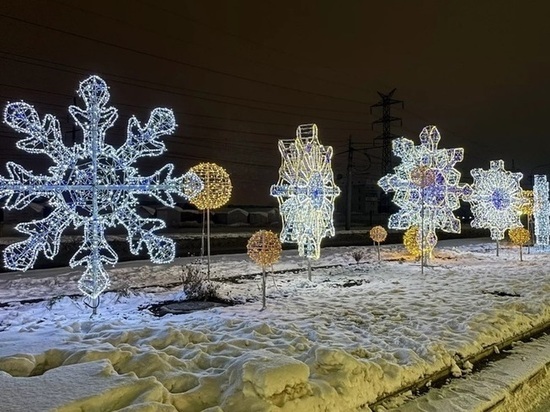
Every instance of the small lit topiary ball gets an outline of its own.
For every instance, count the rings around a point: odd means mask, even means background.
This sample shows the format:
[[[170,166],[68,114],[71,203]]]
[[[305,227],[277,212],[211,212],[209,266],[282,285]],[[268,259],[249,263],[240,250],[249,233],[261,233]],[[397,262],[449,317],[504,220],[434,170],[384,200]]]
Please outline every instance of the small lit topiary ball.
[[[519,209],[520,214],[523,215],[531,216],[533,215],[534,207],[534,195],[532,190],[522,190],[522,194],[523,202]]]
[[[374,227],[370,229],[369,234],[371,239],[374,241],[379,243],[385,241],[385,240],[387,236],[387,231],[381,226],[374,226]]]
[[[526,244],[530,241],[530,234],[529,230],[528,230],[523,227],[517,227],[509,230],[508,233],[510,239],[513,243],[517,245],[522,246]]]
[[[259,230],[251,236],[247,244],[247,254],[254,262],[263,267],[272,265],[279,260],[282,252],[282,247],[278,235],[270,231],[264,230]]]
[[[225,205],[230,199],[232,191],[232,185],[229,175],[224,168],[214,163],[201,163],[189,170],[193,172],[202,180],[204,186],[203,190],[195,197],[189,201],[201,210],[208,209],[216,209]]]

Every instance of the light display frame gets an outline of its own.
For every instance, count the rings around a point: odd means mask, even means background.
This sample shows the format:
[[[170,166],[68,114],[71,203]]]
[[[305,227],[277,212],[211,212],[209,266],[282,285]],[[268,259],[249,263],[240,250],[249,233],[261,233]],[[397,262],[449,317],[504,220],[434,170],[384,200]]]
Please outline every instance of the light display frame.
[[[533,210],[534,227],[535,239],[535,246],[544,248],[548,246],[550,242],[550,212],[549,189],[548,179],[546,175],[534,175],[533,194],[534,201]]]
[[[471,192],[463,199],[470,202],[473,219],[470,224],[474,228],[490,229],[491,240],[499,241],[504,238],[506,230],[522,226],[519,211],[524,203],[523,193],[520,184],[523,174],[519,172],[513,172],[505,170],[503,160],[492,160],[488,170],[477,168],[470,170],[474,181],[471,187]]]
[[[319,259],[322,239],[326,236],[334,236],[335,230],[333,221],[334,205],[335,198],[340,194],[340,188],[335,185],[331,162],[333,154],[333,147],[321,145],[318,138],[318,127],[314,124],[306,124],[298,126],[295,140],[279,140],[278,146],[282,159],[278,182],[271,186],[270,194],[278,199],[282,221],[282,229],[279,240],[284,243],[297,243],[300,256],[304,256],[309,259]]]
[[[471,191],[469,185],[460,183],[461,173],[453,167],[464,158],[464,148],[438,149],[441,136],[436,126],[431,125],[423,128],[419,136],[421,144],[415,145],[413,141],[403,137],[392,140],[392,146],[393,154],[401,159],[401,163],[394,168],[394,172],[382,177],[377,184],[387,193],[394,192],[393,202],[401,209],[389,217],[388,228],[402,230],[406,230],[413,226],[417,226],[420,233],[421,251],[429,251],[428,256],[437,243],[436,229],[451,233],[461,233],[461,222],[453,213],[460,205],[460,199]]]
[[[68,148],[63,142],[59,121],[48,113],[42,120],[32,105],[23,102],[9,103],[4,111],[4,122],[18,132],[28,136],[16,142],[17,148],[32,154],[46,154],[53,162],[46,175],[38,175],[13,162],[7,162],[9,177],[0,177],[0,197],[7,197],[4,208],[20,210],[40,199],[46,199],[53,211],[44,219],[18,224],[15,229],[29,236],[26,240],[9,245],[4,252],[4,264],[8,269],[25,271],[33,266],[40,252],[52,260],[59,251],[63,231],[71,225],[76,229],[83,228],[83,238],[81,246],[68,262],[72,268],[81,265],[87,267],[77,285],[83,294],[94,301],[109,286],[109,278],[104,266],[117,264],[118,256],[108,243],[105,234],[105,229],[121,224],[126,230],[131,253],[137,254],[145,245],[153,263],[169,263],[175,256],[174,240],[154,233],[167,226],[161,219],[140,217],[134,210],[138,205],[137,195],[149,195],[167,207],[175,206],[174,195],[189,199],[202,191],[202,182],[195,173],[189,172],[180,177],[171,177],[175,166],[167,164],[150,176],[141,177],[134,163],[140,157],[160,156],[167,149],[159,137],[173,133],[176,124],[172,110],[165,108],[155,108],[144,126],[133,116],[129,119],[126,142],[117,149],[105,142],[106,131],[113,125],[118,116],[116,108],[107,106],[110,96],[107,84],[99,76],[90,76],[79,84],[78,94],[85,104],[84,108],[69,106],[69,112],[83,132],[83,141]]]

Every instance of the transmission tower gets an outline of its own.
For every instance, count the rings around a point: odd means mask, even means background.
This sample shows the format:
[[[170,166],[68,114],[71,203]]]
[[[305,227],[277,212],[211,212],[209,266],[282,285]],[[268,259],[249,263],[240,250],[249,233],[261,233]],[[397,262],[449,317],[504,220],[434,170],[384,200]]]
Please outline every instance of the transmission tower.
[[[375,140],[382,140],[382,159],[381,172],[383,176],[391,172],[392,168],[392,155],[391,142],[394,138],[399,137],[391,132],[391,124],[394,122],[399,121],[401,126],[402,124],[401,118],[391,116],[390,110],[392,105],[399,104],[404,108],[404,102],[400,100],[397,100],[392,97],[396,90],[395,88],[387,94],[377,92],[381,99],[378,103],[371,105],[370,110],[371,115],[373,108],[382,107],[382,118],[372,122],[372,129],[377,124],[382,124],[382,134],[375,138]]]

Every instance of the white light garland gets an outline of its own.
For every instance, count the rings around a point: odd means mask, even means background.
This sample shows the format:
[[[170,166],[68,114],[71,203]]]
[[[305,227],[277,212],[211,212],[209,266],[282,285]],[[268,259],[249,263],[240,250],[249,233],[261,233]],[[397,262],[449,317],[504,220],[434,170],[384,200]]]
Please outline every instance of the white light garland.
[[[28,136],[16,142],[17,147],[29,153],[48,155],[54,163],[47,175],[36,175],[13,162],[7,162],[9,178],[0,177],[0,197],[8,196],[5,207],[9,209],[22,209],[38,198],[46,198],[53,209],[50,215],[41,220],[18,224],[15,229],[30,236],[26,240],[9,245],[4,252],[4,263],[7,268],[24,271],[32,267],[40,251],[51,260],[58,253],[62,232],[70,226],[84,229],[83,243],[70,260],[70,266],[85,265],[86,269],[79,282],[79,289],[93,300],[110,284],[104,264],[114,265],[119,258],[104,236],[105,228],[123,225],[127,231],[130,250],[135,255],[145,245],[154,263],[168,263],[175,257],[175,246],[173,240],[153,233],[167,225],[160,219],[142,218],[135,212],[138,202],[136,195],[144,194],[152,196],[166,206],[175,206],[173,195],[189,198],[197,195],[202,189],[202,183],[196,174],[189,172],[180,177],[172,177],[174,166],[169,163],[150,176],[141,177],[133,164],[140,157],[161,155],[166,149],[159,137],[174,132],[176,125],[171,109],[157,108],[153,110],[147,123],[143,125],[133,116],[129,119],[126,143],[117,149],[105,142],[105,133],[114,123],[118,116],[116,108],[106,106],[110,97],[106,83],[98,76],[92,76],[80,83],[78,92],[86,107],[69,106],[69,112],[83,131],[83,142],[70,147],[64,146],[58,120],[48,113],[42,120],[31,105],[21,102],[8,104],[4,112],[4,122],[17,131]]]
[[[463,160],[464,148],[438,149],[438,144],[441,138],[439,132],[435,126],[426,126],[420,134],[420,145],[414,145],[413,141],[402,137],[393,140],[392,145],[394,155],[402,159],[401,164],[395,167],[395,173],[386,175],[378,181],[378,185],[386,192],[396,192],[392,200],[401,209],[389,217],[388,228],[393,229],[405,230],[417,225],[422,233],[423,250],[431,252],[437,242],[436,229],[454,233],[460,233],[461,228],[459,219],[454,216],[452,212],[460,207],[459,199],[469,191],[469,185],[460,184],[460,172],[454,168],[455,164]]]
[[[471,174],[474,180],[471,193],[463,199],[470,202],[474,218],[471,222],[471,226],[475,228],[485,228],[490,230],[491,239],[498,241],[504,238],[505,231],[512,228],[522,226],[518,212],[524,202],[520,181],[523,177],[522,173],[513,173],[504,169],[504,162],[500,160],[490,161],[490,170],[484,170],[480,168],[472,169]]]
[[[535,246],[548,246],[550,237],[550,213],[549,190],[549,186],[546,175],[535,175],[534,178],[533,193],[534,203],[533,210],[535,239],[536,241]]]
[[[293,140],[279,140],[279,148],[282,158],[282,164],[279,171],[279,181],[271,187],[270,194],[278,199],[283,225],[280,237],[282,242],[298,243],[299,256],[315,259],[320,258],[320,248],[321,240],[326,236],[333,236],[335,232],[333,221],[334,203],[335,198],[340,194],[340,189],[335,185],[331,163],[333,151],[331,146],[324,146],[319,143],[317,126],[313,124],[301,125],[297,128],[297,137]]]

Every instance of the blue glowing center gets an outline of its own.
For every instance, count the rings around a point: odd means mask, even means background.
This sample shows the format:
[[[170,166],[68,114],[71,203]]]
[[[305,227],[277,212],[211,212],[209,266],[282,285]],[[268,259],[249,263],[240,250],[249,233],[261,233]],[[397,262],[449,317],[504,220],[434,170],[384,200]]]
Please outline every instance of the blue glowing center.
[[[496,189],[492,194],[491,199],[492,203],[497,210],[501,210],[506,209],[510,206],[511,202],[510,195],[505,191],[501,189]]]

